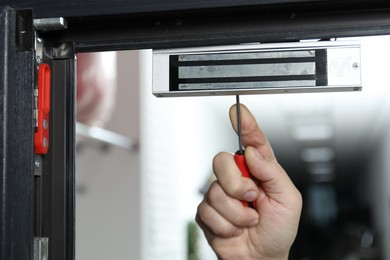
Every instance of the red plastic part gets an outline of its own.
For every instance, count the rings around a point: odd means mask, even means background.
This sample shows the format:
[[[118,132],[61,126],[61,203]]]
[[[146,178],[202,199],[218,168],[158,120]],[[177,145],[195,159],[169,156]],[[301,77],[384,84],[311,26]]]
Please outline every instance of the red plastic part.
[[[49,125],[50,103],[50,97],[51,77],[51,73],[50,66],[44,63],[39,66],[38,73],[38,98],[37,109],[38,117],[37,119],[38,123],[37,132],[35,132],[34,141],[35,153],[40,154],[47,154],[49,146]]]
[[[237,165],[240,170],[243,177],[252,178],[253,180],[253,178],[246,164],[245,160],[245,156],[242,154],[236,153],[234,156],[235,161]],[[250,207],[255,208],[256,206],[256,202],[254,201],[252,202],[242,201],[243,206],[246,207]]]

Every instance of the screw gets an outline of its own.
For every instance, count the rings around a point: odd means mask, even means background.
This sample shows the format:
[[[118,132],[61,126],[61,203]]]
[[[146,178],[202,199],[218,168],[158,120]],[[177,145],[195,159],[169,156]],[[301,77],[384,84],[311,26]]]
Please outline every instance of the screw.
[[[47,146],[47,139],[48,138],[44,137],[43,142],[43,147],[46,148]]]
[[[40,163],[38,159],[36,160],[35,161],[35,167],[38,168],[40,167]]]
[[[352,67],[355,69],[358,69],[360,66],[358,62],[354,62],[356,63],[353,63]]]
[[[44,129],[47,129],[48,128],[48,124],[47,119],[44,119],[43,121],[43,125]]]
[[[39,65],[41,62],[41,57],[39,56],[36,57],[36,61]]]

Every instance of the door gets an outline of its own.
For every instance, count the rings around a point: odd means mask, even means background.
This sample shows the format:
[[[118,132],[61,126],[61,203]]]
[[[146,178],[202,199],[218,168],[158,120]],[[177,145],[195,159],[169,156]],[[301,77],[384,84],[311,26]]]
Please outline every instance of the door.
[[[39,38],[40,31],[34,31],[32,10],[17,10],[7,7],[0,7],[0,152],[1,159],[0,168],[0,260],[44,260],[48,259],[65,260],[74,260],[74,141],[75,59],[73,43],[64,43],[59,46]],[[40,139],[48,148],[44,153],[37,148],[38,133],[41,126],[48,132],[46,140]],[[41,117],[40,110],[40,100],[44,95],[51,112]],[[42,77],[45,86],[51,88],[47,95],[39,88]],[[41,67],[46,68],[46,73],[41,74]],[[42,118],[48,121],[39,123]]]
[[[34,194],[33,145],[33,99],[34,77],[33,60],[34,56],[32,40],[32,15],[28,12],[16,12],[13,8],[0,8],[0,138],[0,155],[1,159],[0,165],[0,259],[9,260],[25,259],[29,260],[33,258],[34,215]]]

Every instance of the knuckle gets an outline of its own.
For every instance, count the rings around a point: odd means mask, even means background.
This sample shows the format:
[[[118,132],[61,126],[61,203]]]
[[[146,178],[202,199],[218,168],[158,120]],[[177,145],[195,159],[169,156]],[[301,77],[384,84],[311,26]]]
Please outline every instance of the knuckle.
[[[225,237],[229,236],[234,230],[232,225],[228,222],[222,221],[215,222],[215,213],[210,205],[206,204],[201,204],[198,208],[198,212],[196,216],[196,221],[200,227],[204,230],[208,229],[212,231],[212,233],[213,233],[218,236]]]
[[[224,152],[220,152],[214,156],[212,166],[213,164],[214,171],[219,167],[217,166],[223,165],[224,161],[226,157],[226,153]]]
[[[199,224],[204,223],[202,224],[206,223],[207,219],[211,218],[210,217],[210,210],[209,205],[208,205],[204,202],[203,202],[198,206],[196,218],[196,222]]]
[[[241,179],[240,181],[233,181],[226,184],[226,189],[227,193],[236,198],[238,198],[242,192],[243,187]]]
[[[220,225],[214,227],[213,230],[213,231],[217,236],[222,237],[230,237],[233,233],[235,229],[234,226],[226,222],[224,223],[220,223]]]
[[[208,201],[211,205],[214,205],[219,202],[223,193],[223,191],[221,187],[217,181],[216,181],[214,182],[213,182],[209,189],[208,194],[207,192],[207,197],[206,197]]]
[[[197,212],[195,218],[196,223],[201,224],[202,220],[201,219],[202,205],[203,207],[204,202],[203,202],[199,204],[197,208]]]
[[[277,161],[271,159],[267,159],[267,161],[271,170],[274,171],[279,171],[283,170],[284,171],[283,169]]]
[[[296,187],[295,190],[295,196],[293,196],[294,202],[295,207],[301,209],[303,204],[303,200],[302,195],[298,189]]]
[[[238,226],[242,226],[246,225],[247,219],[247,217],[244,210],[240,210],[235,214],[235,218],[232,221],[234,225]]]

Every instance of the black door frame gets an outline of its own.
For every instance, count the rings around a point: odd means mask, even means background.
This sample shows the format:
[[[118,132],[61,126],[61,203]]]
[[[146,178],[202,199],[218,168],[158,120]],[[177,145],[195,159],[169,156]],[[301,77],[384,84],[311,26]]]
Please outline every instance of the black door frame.
[[[30,16],[31,24],[28,24],[28,17],[10,8],[0,9],[0,123],[0,154],[2,159],[0,166],[0,259],[32,259],[34,230],[34,177],[33,162],[34,158],[33,149],[33,103],[34,73],[34,54],[31,42],[26,45],[21,41],[17,40],[22,32],[32,26],[32,18]],[[23,26],[23,19],[26,19],[27,26]]]

